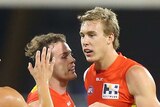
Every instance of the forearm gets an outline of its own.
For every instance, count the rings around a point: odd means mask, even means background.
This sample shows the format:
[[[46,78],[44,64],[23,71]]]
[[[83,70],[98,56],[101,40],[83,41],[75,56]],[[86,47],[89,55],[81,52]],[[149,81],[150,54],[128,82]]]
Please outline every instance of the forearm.
[[[113,107],[99,102],[96,102],[88,106],[91,107]]]
[[[31,63],[29,62],[28,68],[36,83],[38,89],[39,101],[35,103],[29,104],[32,105],[33,105],[33,107],[54,107],[51,97],[49,89],[49,87],[48,83],[52,75],[53,70],[54,66],[54,58],[52,62],[50,62],[50,59],[51,51],[52,50],[48,49],[48,52],[46,48],[45,46],[42,51],[42,53],[40,56],[40,51],[37,51],[36,54],[35,62],[35,66],[33,67]],[[37,106],[34,106],[35,104]],[[47,53],[45,52],[47,51]]]
[[[40,107],[54,107],[51,97],[49,89],[48,83],[47,83],[43,81],[39,81],[37,82],[36,82],[38,90],[39,100]]]

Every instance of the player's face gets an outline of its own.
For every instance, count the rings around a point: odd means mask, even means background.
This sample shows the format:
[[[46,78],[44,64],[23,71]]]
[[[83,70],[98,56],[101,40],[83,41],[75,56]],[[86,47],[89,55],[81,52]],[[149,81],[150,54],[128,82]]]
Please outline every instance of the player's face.
[[[53,73],[53,77],[57,78],[56,79],[68,81],[69,80],[75,79],[77,76],[76,72],[75,71],[75,60],[72,55],[71,50],[67,43],[61,42],[57,42],[59,43],[56,43],[52,45],[49,46],[52,48],[52,56],[54,56],[55,60],[54,70]]]
[[[95,20],[93,21],[87,21],[83,22],[80,29],[81,43],[83,52],[87,60],[87,61],[92,62],[99,61],[104,58],[104,56],[108,47],[107,46],[107,42],[108,38],[104,33],[102,24],[100,20]]]

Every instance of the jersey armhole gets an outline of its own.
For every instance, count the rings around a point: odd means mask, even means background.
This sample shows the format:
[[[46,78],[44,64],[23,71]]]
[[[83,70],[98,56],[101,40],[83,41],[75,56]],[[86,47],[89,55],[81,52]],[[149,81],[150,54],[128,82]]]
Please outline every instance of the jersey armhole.
[[[85,81],[86,76],[88,71],[89,71],[89,68],[87,68],[83,75],[83,80]]]

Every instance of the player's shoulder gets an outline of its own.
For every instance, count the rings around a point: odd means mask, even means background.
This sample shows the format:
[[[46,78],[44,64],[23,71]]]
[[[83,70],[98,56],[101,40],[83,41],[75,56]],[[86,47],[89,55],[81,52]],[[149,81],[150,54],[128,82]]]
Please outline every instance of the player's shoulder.
[[[151,83],[153,83],[153,79],[150,73],[145,67],[138,65],[133,65],[135,66],[130,67],[127,72],[126,74],[126,78],[127,84],[129,84],[135,86],[135,83],[137,87],[142,85],[146,83],[146,82]]]
[[[145,79],[149,77],[151,77],[151,75],[147,69],[143,66],[139,65],[135,65],[131,66],[127,71],[126,76],[126,78],[133,80],[131,79],[138,80]]]
[[[134,65],[130,67],[127,72],[127,76],[141,75],[148,74],[149,72],[146,68],[140,65]]]

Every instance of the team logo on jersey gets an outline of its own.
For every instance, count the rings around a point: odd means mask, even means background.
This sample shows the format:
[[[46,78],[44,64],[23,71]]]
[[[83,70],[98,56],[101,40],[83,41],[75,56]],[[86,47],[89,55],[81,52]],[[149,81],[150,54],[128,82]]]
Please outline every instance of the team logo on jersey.
[[[94,91],[93,86],[89,86],[87,91],[88,95],[91,95],[93,92]]]
[[[103,83],[102,96],[103,99],[119,99],[119,84]]]
[[[67,103],[67,106],[70,106],[71,104],[71,102],[69,100]]]
[[[103,78],[96,77],[96,81],[103,81]]]

